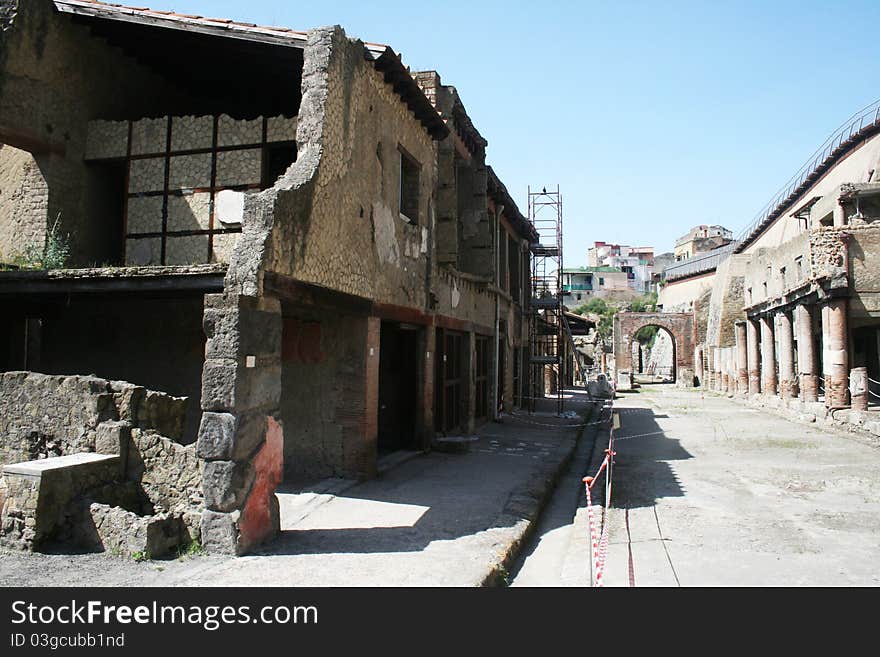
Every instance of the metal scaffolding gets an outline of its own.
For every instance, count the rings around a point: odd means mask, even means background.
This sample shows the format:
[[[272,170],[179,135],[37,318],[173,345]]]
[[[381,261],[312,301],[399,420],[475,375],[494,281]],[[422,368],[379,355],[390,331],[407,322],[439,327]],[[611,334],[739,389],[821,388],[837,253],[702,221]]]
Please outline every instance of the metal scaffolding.
[[[565,344],[562,296],[563,241],[562,220],[562,197],[558,185],[555,191],[549,191],[545,188],[538,192],[528,191],[529,219],[538,235],[538,241],[531,245],[532,260],[530,330],[531,340],[529,409],[534,412],[536,399],[543,397],[555,398],[559,415],[563,412],[563,371]]]

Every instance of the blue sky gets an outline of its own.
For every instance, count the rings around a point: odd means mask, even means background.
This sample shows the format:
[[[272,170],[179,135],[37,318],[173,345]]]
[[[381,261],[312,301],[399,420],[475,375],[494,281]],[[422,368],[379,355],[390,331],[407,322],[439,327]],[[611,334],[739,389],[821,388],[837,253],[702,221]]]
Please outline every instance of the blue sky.
[[[527,186],[561,186],[565,202],[565,265],[585,265],[587,248],[596,240],[653,246],[659,252],[671,250],[675,239],[698,223],[721,223],[738,233],[838,125],[856,111],[880,97],[880,84],[874,71],[880,58],[880,4],[876,0],[857,2],[588,2],[363,2],[292,3],[279,0],[147,0],[146,6],[302,29],[340,23],[350,35],[392,45],[411,69],[437,69],[446,84],[456,85],[478,129],[489,141],[488,158],[525,214]]]

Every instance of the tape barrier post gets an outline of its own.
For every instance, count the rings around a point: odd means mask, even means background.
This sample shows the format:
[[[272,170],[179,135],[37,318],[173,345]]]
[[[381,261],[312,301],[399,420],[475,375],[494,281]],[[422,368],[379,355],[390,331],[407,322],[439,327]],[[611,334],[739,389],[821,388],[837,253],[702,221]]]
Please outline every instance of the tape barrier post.
[[[591,587],[604,587],[604,571],[606,562],[609,537],[607,518],[604,514],[601,532],[598,530],[594,511],[591,490],[600,476],[605,472],[605,497],[604,504],[606,511],[610,505],[611,497],[611,484],[613,460],[616,454],[613,450],[614,435],[614,429],[620,427],[619,415],[615,413],[609,435],[609,447],[605,451],[605,457],[595,476],[583,478],[587,500],[587,505],[591,544],[591,575],[590,579]]]

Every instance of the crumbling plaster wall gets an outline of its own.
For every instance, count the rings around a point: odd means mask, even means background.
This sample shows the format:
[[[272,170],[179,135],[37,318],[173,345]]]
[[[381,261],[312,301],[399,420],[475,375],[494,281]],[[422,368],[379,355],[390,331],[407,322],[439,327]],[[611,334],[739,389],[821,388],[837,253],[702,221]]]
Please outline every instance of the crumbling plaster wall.
[[[53,222],[60,214],[62,231],[71,235],[73,257],[70,264],[84,266],[105,255],[94,251],[94,245],[106,243],[100,227],[91,220],[92,208],[88,190],[96,173],[84,163],[88,120],[126,116],[136,117],[166,114],[168,102],[187,96],[186,91],[177,88],[116,48],[112,48],[103,40],[93,37],[87,27],[74,24],[69,17],[56,12],[49,0],[30,0],[20,4],[12,28],[0,32],[0,126],[25,133],[63,150],[64,154],[40,154],[35,158],[50,186],[46,221]]]
[[[388,304],[424,308],[426,304],[426,278],[434,220],[433,192],[436,176],[433,141],[380,73],[364,58],[362,42],[347,39],[342,29],[312,32],[306,54],[299,130],[300,160],[276,185],[272,207],[274,225],[265,268],[307,283]],[[420,163],[418,223],[410,223],[399,215],[400,146]]]

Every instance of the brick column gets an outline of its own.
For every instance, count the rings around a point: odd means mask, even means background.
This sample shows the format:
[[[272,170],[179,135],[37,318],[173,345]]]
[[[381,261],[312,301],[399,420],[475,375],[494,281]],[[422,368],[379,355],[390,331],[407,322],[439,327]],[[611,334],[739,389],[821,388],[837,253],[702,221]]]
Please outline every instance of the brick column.
[[[749,319],[746,323],[747,337],[747,358],[748,380],[748,394],[752,395],[761,393],[760,364],[759,335],[758,321]]]
[[[797,394],[797,386],[794,369],[794,350],[792,321],[790,316],[786,311],[781,311],[776,314],[776,332],[778,339],[779,385],[779,394],[784,399],[796,398]]]
[[[777,395],[777,386],[776,363],[773,320],[773,316],[762,316],[759,321],[761,329],[761,376],[762,394],[769,395]]]
[[[735,324],[736,356],[736,393],[739,395],[744,395],[748,393],[748,355],[747,332],[747,324],[744,320]]]
[[[274,492],[283,475],[283,437],[280,417],[282,316],[278,299],[215,294],[206,296],[203,324],[207,337],[206,356],[202,379],[202,416],[196,452],[203,463],[203,487],[206,509],[202,518],[202,544],[210,552],[241,555],[277,533],[280,525],[278,503]]]
[[[818,369],[817,356],[813,336],[813,316],[812,307],[802,304],[795,308],[797,322],[798,342],[798,368],[800,399],[805,402],[818,402]]]
[[[827,303],[823,308],[823,364],[827,407],[839,407],[848,405],[849,401],[848,379],[849,375],[847,313],[847,304],[845,299],[835,299]]]

